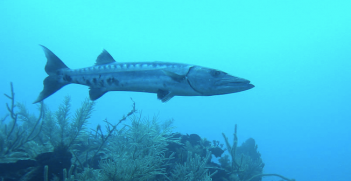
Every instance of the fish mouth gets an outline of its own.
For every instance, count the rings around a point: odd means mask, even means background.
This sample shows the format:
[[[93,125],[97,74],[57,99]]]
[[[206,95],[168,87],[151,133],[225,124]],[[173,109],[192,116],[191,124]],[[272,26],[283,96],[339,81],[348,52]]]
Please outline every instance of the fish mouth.
[[[240,87],[245,89],[246,90],[250,89],[256,86],[253,86],[255,85],[249,83],[245,83],[231,82],[232,83],[228,83],[224,85],[222,85],[222,86],[230,88],[231,87],[235,87],[239,88]]]
[[[229,88],[235,87],[239,88],[239,87],[244,89],[247,90],[252,88],[255,87],[254,85],[250,83],[250,81],[245,79],[239,78],[235,79],[224,79],[217,82],[216,83],[215,85],[218,86]]]

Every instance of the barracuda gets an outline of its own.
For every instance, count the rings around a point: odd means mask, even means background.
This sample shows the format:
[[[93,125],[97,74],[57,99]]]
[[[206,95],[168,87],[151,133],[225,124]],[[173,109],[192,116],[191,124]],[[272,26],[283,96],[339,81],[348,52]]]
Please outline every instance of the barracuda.
[[[163,102],[168,102],[173,96],[209,96],[233,93],[247,90],[254,87],[248,80],[230,75],[224,72],[217,70],[194,65],[177,63],[159,62],[136,62],[120,63],[116,62],[110,54],[105,50],[99,55],[94,66],[80,69],[70,69],[52,52],[44,46],[42,46],[47,59],[45,70],[48,75],[43,82],[44,88],[34,103],[37,103],[45,99],[66,85],[73,83],[89,86],[90,89],[89,94],[91,100],[96,100],[109,91],[128,91],[156,93],[158,98]]]

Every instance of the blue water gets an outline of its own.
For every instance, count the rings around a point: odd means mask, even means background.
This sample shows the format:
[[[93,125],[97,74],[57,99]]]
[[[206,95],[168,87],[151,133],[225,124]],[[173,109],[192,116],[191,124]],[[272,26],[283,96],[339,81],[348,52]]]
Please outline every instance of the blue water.
[[[66,0],[54,1],[34,0],[30,1],[2,0],[0,4],[0,81],[1,93],[9,93],[9,83],[13,81],[17,100],[26,103],[32,111],[36,111],[36,106],[31,104],[42,89],[42,82],[46,75],[44,69],[46,58],[38,44],[45,45],[57,55],[71,68],[80,68],[93,65],[97,57],[104,47],[118,61],[124,62],[135,61],[162,61],[194,64],[217,69],[250,80],[256,87],[248,91],[227,95],[208,97],[175,97],[167,103],[160,103],[155,94],[124,92],[110,92],[99,99],[90,125],[94,127],[105,118],[111,121],[116,120],[129,111],[132,103],[130,97],[136,102],[137,109],[142,110],[143,115],[151,117],[157,114],[161,120],[174,118],[176,130],[185,133],[196,133],[210,140],[216,139],[223,142],[222,131],[232,139],[234,125],[238,124],[239,144],[251,137],[255,139],[265,164],[264,173],[277,173],[300,181],[321,180],[351,181],[351,135],[350,130],[351,122],[351,1],[345,0],[309,0],[279,1],[275,0],[229,1],[117,1],[78,1]],[[88,96],[88,87],[70,84],[44,101],[54,111],[66,95],[71,95],[74,109]],[[5,115],[7,98],[0,96],[0,116]],[[279,178],[269,177],[264,181],[277,181]]]

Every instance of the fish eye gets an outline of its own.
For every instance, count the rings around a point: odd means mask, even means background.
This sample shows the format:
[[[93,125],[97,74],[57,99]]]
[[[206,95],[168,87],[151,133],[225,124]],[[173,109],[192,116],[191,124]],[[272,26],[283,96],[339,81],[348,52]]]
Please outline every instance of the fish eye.
[[[211,75],[214,77],[218,77],[221,73],[221,71],[219,71],[213,70],[212,72],[211,70]]]

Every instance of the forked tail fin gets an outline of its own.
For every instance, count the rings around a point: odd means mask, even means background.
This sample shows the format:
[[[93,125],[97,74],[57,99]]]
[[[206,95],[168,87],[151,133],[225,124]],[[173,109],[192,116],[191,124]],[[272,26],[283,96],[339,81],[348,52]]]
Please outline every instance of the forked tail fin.
[[[47,48],[44,46],[40,45],[43,49],[44,50],[47,61],[45,68],[46,73],[50,75],[43,80],[44,88],[37,98],[33,103],[37,103],[43,100],[51,95],[69,83],[63,82],[64,81],[59,81],[58,71],[62,69],[69,69],[56,55]]]

